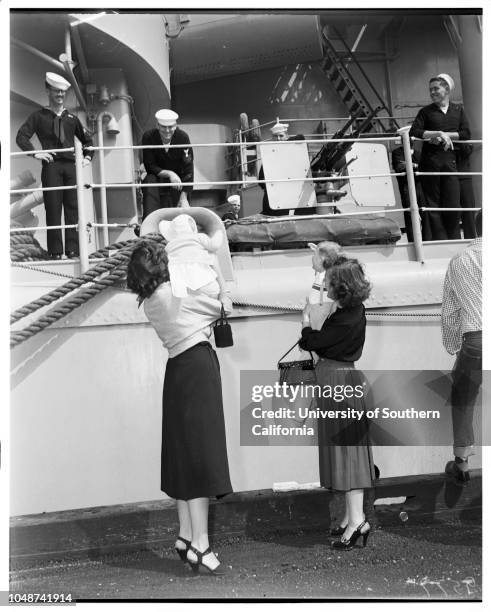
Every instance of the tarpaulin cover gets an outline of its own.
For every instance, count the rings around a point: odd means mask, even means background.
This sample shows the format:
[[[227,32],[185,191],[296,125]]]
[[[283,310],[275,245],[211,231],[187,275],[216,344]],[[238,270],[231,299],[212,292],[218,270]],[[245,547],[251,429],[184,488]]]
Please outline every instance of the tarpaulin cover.
[[[280,221],[269,222],[267,217],[260,215],[256,215],[242,219],[227,228],[227,235],[231,250],[238,251],[252,248],[265,247],[281,249],[305,247],[309,242],[317,242],[328,240],[336,242],[342,246],[348,246],[372,244],[391,244],[397,242],[401,236],[400,228],[396,222],[390,218],[367,214],[362,216],[352,217],[308,219],[290,218],[286,217]]]

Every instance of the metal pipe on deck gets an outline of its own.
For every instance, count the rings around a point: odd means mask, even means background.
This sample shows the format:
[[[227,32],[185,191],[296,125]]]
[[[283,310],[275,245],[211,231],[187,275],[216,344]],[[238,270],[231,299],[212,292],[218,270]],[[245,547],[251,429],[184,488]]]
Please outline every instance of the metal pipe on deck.
[[[35,178],[30,170],[25,170],[20,173],[14,178],[10,180],[10,189],[17,189],[28,186],[35,182]]]
[[[43,203],[43,192],[39,189],[12,203],[10,209],[10,218],[13,219],[29,211],[33,208]]]
[[[46,54],[38,49],[24,42],[19,40],[12,37],[11,42],[16,46],[25,50],[49,63],[55,67],[59,70],[64,70],[63,64],[59,61]]]

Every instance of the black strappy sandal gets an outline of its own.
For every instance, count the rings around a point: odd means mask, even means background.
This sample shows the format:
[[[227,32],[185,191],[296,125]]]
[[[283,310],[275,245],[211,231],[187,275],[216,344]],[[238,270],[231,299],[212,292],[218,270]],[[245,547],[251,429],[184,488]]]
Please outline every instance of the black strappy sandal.
[[[187,556],[187,560],[191,566],[192,569],[195,574],[198,574],[201,567],[205,568],[209,573],[217,576],[225,574],[225,571],[221,563],[214,569],[212,569],[203,562],[203,557],[213,552],[209,546],[203,553],[199,551],[193,546],[191,544],[188,550],[193,552],[197,556],[197,561],[191,561]]]
[[[365,519],[355,530],[352,534],[349,539],[332,542],[331,547],[337,550],[350,550],[354,548],[359,538],[361,537],[363,541],[363,547],[366,547],[367,542],[370,532],[370,525]],[[369,527],[363,532],[360,530],[366,525]]]
[[[344,526],[339,525],[330,529],[330,535],[333,536],[342,536],[347,526],[348,525]]]
[[[184,564],[188,563],[187,554],[187,552],[191,546],[191,542],[188,540],[180,536],[178,536],[176,541],[180,541],[184,543],[186,547],[185,549],[181,549],[176,546],[175,545],[175,550]]]

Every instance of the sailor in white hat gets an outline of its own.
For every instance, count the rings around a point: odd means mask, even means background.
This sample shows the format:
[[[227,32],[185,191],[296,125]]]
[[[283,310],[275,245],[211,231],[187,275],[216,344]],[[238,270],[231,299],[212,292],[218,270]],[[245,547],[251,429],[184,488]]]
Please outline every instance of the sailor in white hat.
[[[449,88],[449,91],[453,91],[454,87],[455,89],[455,84],[453,78],[449,75],[445,73],[441,73],[439,74],[435,77],[446,82]]]
[[[235,194],[228,197],[227,200],[228,204],[231,204],[232,210],[227,211],[222,217],[222,221],[238,221],[239,217],[239,213],[241,208],[241,200],[240,195]]]
[[[68,81],[63,77],[55,73],[51,72],[46,72],[45,78],[46,86],[54,90],[59,90],[65,93],[69,89],[71,85],[69,81]]]
[[[34,157],[42,162],[41,178],[43,187],[56,187],[76,184],[76,178],[73,147],[75,135],[81,142],[84,154],[83,166],[89,164],[94,153],[87,148],[93,145],[90,136],[84,129],[77,116],[69,112],[64,106],[67,91],[71,83],[62,76],[52,72],[45,72],[45,85],[48,98],[48,106],[32,113],[18,130],[16,141],[19,147],[25,151],[35,150],[30,138],[35,134],[46,151],[34,154]],[[63,207],[65,225],[76,225],[78,221],[78,213],[76,191],[72,190],[45,191],[43,196],[46,213],[46,225],[51,226],[61,225],[61,212]],[[65,233],[65,249],[63,245],[61,229],[47,230],[47,246],[51,259],[61,259],[63,252],[70,258],[77,257],[79,251],[77,230],[66,228]],[[72,149],[54,153],[53,149]]]
[[[142,145],[153,145],[159,148],[149,149],[143,149],[143,161],[147,175],[142,183],[167,183],[169,187],[143,187],[143,219],[156,209],[174,207],[189,207],[189,201],[193,186],[189,185],[182,186],[182,183],[189,183],[194,181],[194,170],[193,153],[188,134],[177,126],[178,114],[170,109],[160,109],[155,114],[156,128],[149,130],[143,134]],[[181,148],[171,148],[171,145],[189,145]]]
[[[468,120],[461,105],[450,102],[450,92],[454,90],[455,83],[452,77],[444,72],[430,78],[429,91],[432,103],[424,107],[418,112],[410,131],[410,135],[424,140],[419,166],[421,172],[450,173],[457,171],[457,162],[454,141],[467,140],[471,137]],[[427,206],[433,208],[442,207],[460,209],[460,188],[459,177],[450,175],[422,176],[422,184]],[[455,212],[428,212],[430,223],[432,240],[460,239],[460,210]]]
[[[280,123],[279,118],[277,118],[277,122],[271,128],[271,132],[273,136],[276,140],[288,140],[288,132],[289,124],[284,123]]]

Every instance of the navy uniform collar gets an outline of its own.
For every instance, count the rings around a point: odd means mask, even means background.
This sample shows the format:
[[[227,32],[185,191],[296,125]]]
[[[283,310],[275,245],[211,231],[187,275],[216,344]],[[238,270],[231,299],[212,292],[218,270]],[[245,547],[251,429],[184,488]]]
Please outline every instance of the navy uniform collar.
[[[63,108],[61,113],[59,115],[54,112],[49,106],[45,106],[44,109],[48,111],[55,116],[64,116],[65,114],[69,114],[67,109],[65,108]]]

